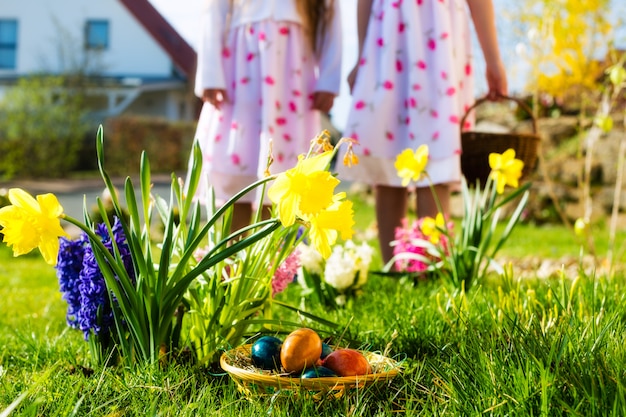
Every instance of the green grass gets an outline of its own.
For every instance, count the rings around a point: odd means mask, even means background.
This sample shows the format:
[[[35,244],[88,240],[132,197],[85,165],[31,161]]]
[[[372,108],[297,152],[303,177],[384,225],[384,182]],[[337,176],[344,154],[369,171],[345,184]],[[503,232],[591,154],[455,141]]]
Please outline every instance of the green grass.
[[[0,361],[0,411],[23,393],[28,393],[13,415],[50,415],[163,415],[191,416],[196,415],[255,416],[272,409],[274,415],[395,415],[400,412],[410,415],[623,415],[626,411],[626,377],[623,366],[626,355],[622,335],[626,317],[623,276],[609,281],[603,278],[581,277],[574,284],[568,279],[546,281],[501,279],[483,283],[465,295],[435,282],[417,284],[371,275],[364,294],[344,310],[329,312],[317,307],[311,311],[347,325],[350,333],[372,349],[383,350],[390,342],[392,354],[404,359],[405,371],[389,385],[365,390],[341,399],[320,402],[289,396],[249,400],[239,394],[230,378],[193,365],[177,364],[164,369],[146,368],[142,369],[118,368],[95,369],[90,373],[87,347],[79,333],[64,327],[64,304],[57,293],[54,272],[35,257],[13,260],[4,248],[0,253],[3,267],[0,276],[0,296],[2,300],[0,343],[3,347]],[[298,303],[297,288],[290,288],[283,298]]]
[[[626,348],[622,340],[626,317],[625,276],[621,273],[612,278],[589,276],[518,280],[513,277],[493,277],[464,293],[436,281],[419,283],[371,274],[363,294],[339,311],[330,311],[314,305],[309,311],[340,324],[360,346],[382,351],[389,347],[390,354],[403,361],[403,372],[389,384],[364,389],[337,400],[316,401],[287,394],[253,399],[241,395],[232,380],[215,368],[208,369],[187,363],[174,363],[164,368],[121,367],[91,369],[88,348],[80,332],[65,327],[65,304],[59,293],[54,269],[45,264],[37,254],[14,258],[4,244],[0,248],[0,415],[15,399],[21,399],[11,416],[175,416],[218,415],[243,417],[263,415],[303,416],[488,415],[527,416],[537,415],[626,416]],[[544,257],[577,256],[580,245],[564,227],[519,226],[502,254],[510,257],[535,256]],[[356,201],[358,231],[371,227],[371,212],[366,201]],[[299,306],[299,290],[292,285],[279,299]],[[604,230],[597,230],[599,242],[606,235]]]

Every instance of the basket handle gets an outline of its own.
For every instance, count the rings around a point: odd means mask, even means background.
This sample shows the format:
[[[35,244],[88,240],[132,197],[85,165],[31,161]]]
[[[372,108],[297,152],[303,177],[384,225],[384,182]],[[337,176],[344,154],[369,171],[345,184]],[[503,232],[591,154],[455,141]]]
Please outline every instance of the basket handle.
[[[531,116],[532,121],[533,133],[537,135],[537,122],[535,117],[532,111],[528,105],[523,101],[515,97],[504,95],[500,95],[497,97],[509,100],[514,101],[524,110]],[[461,129],[462,131],[466,119],[471,111],[479,105],[485,102],[491,100],[486,96],[475,101],[475,102],[466,112],[463,116],[460,122]]]

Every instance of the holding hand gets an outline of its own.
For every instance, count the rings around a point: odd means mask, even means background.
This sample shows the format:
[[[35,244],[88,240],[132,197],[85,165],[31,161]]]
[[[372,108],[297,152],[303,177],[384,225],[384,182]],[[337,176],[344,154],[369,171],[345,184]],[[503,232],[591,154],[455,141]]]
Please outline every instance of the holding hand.
[[[313,98],[312,109],[317,110],[325,114],[329,113],[333,105],[335,94],[328,92],[318,91],[313,94]]]
[[[220,110],[221,108],[221,104],[228,101],[226,90],[222,89],[208,88],[210,89],[204,89],[203,92],[202,100],[211,104],[217,109]]]
[[[508,95],[508,89],[506,73],[502,62],[498,61],[497,65],[487,65],[486,72],[486,79],[488,88],[488,92],[487,97],[491,100],[495,100],[499,97],[506,96]]]

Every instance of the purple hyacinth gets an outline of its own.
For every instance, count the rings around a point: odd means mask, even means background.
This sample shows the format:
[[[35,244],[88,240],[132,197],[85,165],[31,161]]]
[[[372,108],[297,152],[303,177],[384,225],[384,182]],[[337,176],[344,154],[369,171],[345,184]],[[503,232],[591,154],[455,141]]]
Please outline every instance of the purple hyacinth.
[[[78,328],[78,317],[81,305],[80,299],[79,280],[79,276],[82,269],[84,250],[86,242],[83,236],[74,241],[65,238],[61,238],[57,264],[57,275],[59,282],[60,290],[62,294],[62,298],[68,303],[66,318],[68,325],[74,328]]]
[[[86,340],[91,332],[97,335],[109,332],[114,323],[113,314],[105,280],[97,263],[93,249],[84,233],[77,241],[70,241],[62,239],[57,272],[63,297],[68,303],[68,324],[73,327],[82,330]],[[124,266],[134,283],[134,275],[131,256],[121,224],[116,217],[112,229],[114,239],[117,244]],[[112,241],[105,224],[98,224],[94,233],[101,238],[103,245],[113,253]]]

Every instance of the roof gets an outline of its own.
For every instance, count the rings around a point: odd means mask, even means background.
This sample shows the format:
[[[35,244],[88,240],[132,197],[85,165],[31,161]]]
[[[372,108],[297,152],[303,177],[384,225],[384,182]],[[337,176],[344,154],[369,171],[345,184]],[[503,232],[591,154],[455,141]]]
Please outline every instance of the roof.
[[[142,25],[171,58],[178,69],[188,78],[192,77],[195,72],[197,56],[195,51],[182,37],[152,5],[148,0],[119,0]]]

